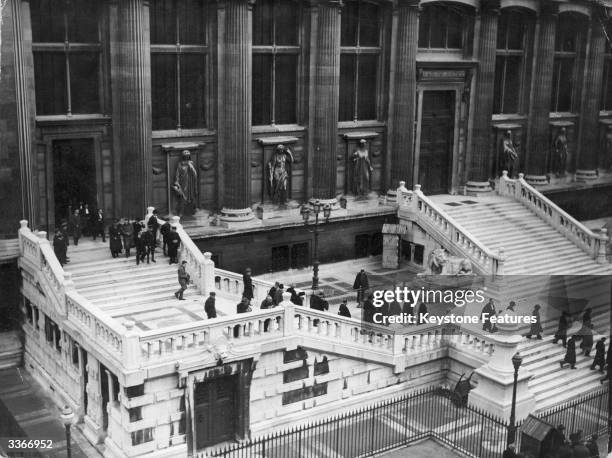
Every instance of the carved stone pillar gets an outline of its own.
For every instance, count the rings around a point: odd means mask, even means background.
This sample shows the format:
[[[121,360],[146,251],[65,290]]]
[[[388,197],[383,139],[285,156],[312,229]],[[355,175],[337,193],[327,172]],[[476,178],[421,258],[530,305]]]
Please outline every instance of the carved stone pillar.
[[[533,92],[533,104],[530,111],[531,136],[528,140],[526,180],[532,184],[546,184],[547,159],[550,148],[549,118],[551,99],[551,88],[553,72],[557,16],[556,8],[550,4],[544,4],[538,20],[540,31],[536,51],[537,55],[533,72],[534,77]]]
[[[418,27],[419,13],[417,0],[399,0],[393,10],[392,35],[395,41],[394,53],[391,58],[390,105],[389,110],[388,147],[385,178],[385,184],[394,191],[400,181],[406,181],[408,188],[412,187],[414,156],[414,135],[416,92],[416,58],[418,42]]]
[[[222,200],[221,220],[227,222],[251,221],[254,215],[251,209],[251,163],[250,156],[252,101],[251,75],[252,71],[252,46],[251,42],[252,28],[252,3],[247,0],[226,0],[219,3],[218,22],[220,40],[218,44],[219,79],[218,124],[218,142],[219,160],[222,165]]]
[[[309,140],[310,154],[310,168],[312,180],[312,198],[337,206],[336,191],[338,124],[340,57],[341,1],[320,1],[312,7],[312,30],[314,46],[311,55],[314,71],[312,75],[310,106],[310,130],[312,134]]]
[[[499,1],[483,2],[481,14],[479,47],[478,52],[479,65],[476,83],[476,96],[474,100],[474,117],[472,149],[468,173],[467,191],[472,193],[491,191],[489,180],[491,146],[490,141],[492,129],[491,124],[493,109],[497,39],[497,29],[499,13]]]
[[[111,73],[113,93],[113,105],[114,153],[120,157],[119,164],[120,197],[117,201],[116,214],[131,215],[141,215],[152,197],[151,92],[149,24],[149,2],[145,0],[125,0],[112,3],[110,7],[111,47]]]
[[[598,154],[600,145],[598,133],[599,125],[599,112],[603,78],[605,43],[605,36],[601,22],[597,20],[593,20],[590,25],[590,48],[588,52],[588,59],[585,70],[585,79],[583,85],[583,103],[581,113],[579,131],[579,153],[575,180],[584,181],[597,178]]]

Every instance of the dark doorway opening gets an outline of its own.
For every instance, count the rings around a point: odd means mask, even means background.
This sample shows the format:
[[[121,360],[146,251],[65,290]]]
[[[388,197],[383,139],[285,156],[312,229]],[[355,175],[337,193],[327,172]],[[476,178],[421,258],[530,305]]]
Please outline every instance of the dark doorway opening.
[[[238,375],[210,379],[197,384],[194,391],[194,400],[196,439],[196,448],[200,449],[218,443],[234,439],[237,433],[236,424],[238,397]]]
[[[307,267],[309,264],[309,245],[308,241],[303,243],[297,243],[291,246],[291,268],[295,269]]]
[[[88,359],[87,352],[80,346],[81,358],[82,384],[81,391],[82,389],[83,409],[83,415],[87,414],[88,402],[87,386],[88,382],[88,378],[87,363]]]
[[[54,201],[55,221],[56,225],[69,217],[69,206],[76,210],[81,202],[89,204],[90,209],[98,208],[97,189],[95,165],[95,155],[93,139],[67,139],[65,140],[55,140],[52,145],[53,161]]]
[[[419,158],[418,183],[422,185],[424,191],[428,194],[449,193],[451,175],[454,135],[455,91],[424,91],[423,96]]]
[[[355,236],[355,258],[367,257],[371,253],[369,252],[370,246],[370,234],[360,234]]]

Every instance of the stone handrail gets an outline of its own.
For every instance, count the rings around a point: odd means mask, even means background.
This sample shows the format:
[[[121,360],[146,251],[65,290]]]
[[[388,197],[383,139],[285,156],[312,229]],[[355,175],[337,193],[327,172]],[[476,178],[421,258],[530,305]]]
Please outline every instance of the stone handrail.
[[[600,264],[607,263],[606,256],[606,245],[608,240],[607,229],[603,228],[601,234],[597,234],[585,226],[555,204],[549,199],[526,182],[522,173],[517,180],[508,178],[507,171],[503,171],[497,191],[499,195],[511,197],[533,212]]]
[[[187,270],[191,277],[191,279],[202,295],[206,295],[214,290],[214,263],[211,258],[212,254],[209,252],[202,253],[180,224],[178,215],[171,218],[171,226],[176,227],[176,231],[179,235],[181,240],[181,247],[179,253],[179,262],[187,261]]]
[[[427,230],[434,238],[442,239],[443,243],[457,250],[460,255],[467,258],[484,274],[490,274],[494,276],[503,276],[504,253],[495,254],[480,242],[467,230],[422,193],[420,185],[415,185],[415,190],[411,193],[403,193],[400,203],[398,212],[400,217],[406,213],[416,219],[417,224]]]
[[[146,331],[139,334],[139,340],[140,354],[145,362],[161,359],[166,357],[175,358],[189,352],[205,349],[211,350],[215,345],[222,345],[226,343],[230,345],[248,344],[258,341],[285,336],[286,329],[285,322],[288,310],[283,307],[277,307],[272,309],[258,310],[229,317],[224,317],[187,324],[183,324],[157,330]]]

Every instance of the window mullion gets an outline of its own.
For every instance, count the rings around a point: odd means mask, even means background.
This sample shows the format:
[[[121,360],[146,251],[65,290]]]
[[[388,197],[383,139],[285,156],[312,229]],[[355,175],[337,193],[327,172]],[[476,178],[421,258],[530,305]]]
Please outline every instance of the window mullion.
[[[355,67],[354,90],[354,104],[353,109],[354,117],[353,115],[354,121],[358,121],[358,103],[359,95],[358,91],[359,87],[359,59],[360,55],[359,52],[359,48],[357,48],[357,53],[355,56]]]
[[[180,60],[181,54],[179,50],[179,46],[177,46],[176,59],[176,74],[177,96],[177,129],[181,130],[181,105],[182,107],[181,100],[181,71]]]
[[[276,103],[275,105],[276,95],[276,54],[273,50],[272,59],[272,63],[271,94],[271,124],[275,126],[275,109]]]

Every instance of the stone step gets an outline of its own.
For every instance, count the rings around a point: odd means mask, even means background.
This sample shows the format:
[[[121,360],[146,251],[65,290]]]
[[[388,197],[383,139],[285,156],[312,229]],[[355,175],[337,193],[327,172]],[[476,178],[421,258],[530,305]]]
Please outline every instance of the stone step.
[[[557,391],[564,391],[582,387],[590,382],[598,383],[602,376],[599,372],[582,369],[571,370],[566,364],[565,374],[548,383],[544,383],[533,388],[529,386],[530,390],[534,395],[538,401],[551,397]]]
[[[104,299],[100,299],[92,301],[95,305],[104,310],[112,310],[121,307],[131,306],[146,303],[153,303],[172,298],[174,293],[179,288],[177,284],[176,288],[165,288],[153,289],[145,294],[144,295],[140,293],[116,297],[110,297],[105,300]],[[190,285],[184,294],[185,297],[195,295],[200,296],[196,288],[192,285]]]
[[[73,280],[75,284],[88,285],[95,283],[101,283],[109,279],[119,279],[123,278],[128,279],[143,275],[153,275],[162,274],[171,271],[177,272],[176,265],[169,266],[167,263],[152,263],[148,265],[146,264],[126,266],[115,266],[116,268],[106,269],[92,272],[88,272],[81,275],[73,276]]]
[[[538,401],[537,397],[537,410],[541,412],[563,403],[567,403],[574,399],[586,395],[584,394],[602,387],[599,381],[591,381],[591,382],[583,384],[571,389],[557,390],[547,396],[541,396]],[[604,406],[604,412],[606,411]]]
[[[126,279],[125,281],[109,280],[106,285],[96,283],[95,285],[83,287],[79,285],[78,290],[85,296],[89,298],[93,298],[110,293],[119,293],[128,290],[141,291],[148,288],[152,285],[178,285],[177,272],[168,272],[155,275],[140,276],[133,279]]]
[[[525,266],[535,269],[542,266],[548,266],[558,260],[554,255],[559,253],[549,252],[548,256],[538,256],[538,253],[531,252],[529,257],[517,258],[519,257],[508,257],[508,261],[504,265],[504,267],[512,268],[516,267]],[[574,252],[568,253],[563,257],[564,264],[573,266],[576,265],[581,265],[581,263],[595,263],[592,259],[588,258],[584,252]]]
[[[573,380],[579,377],[585,377],[585,370],[596,378],[603,376],[597,371],[592,371],[589,369],[593,360],[592,356],[588,358],[583,356],[578,356],[576,364],[577,370],[567,370],[568,366],[561,368],[558,362],[545,370],[533,375],[535,375],[529,383],[530,390],[536,395],[548,390],[552,391],[553,387],[560,383],[564,384]]]

